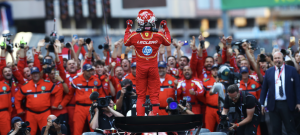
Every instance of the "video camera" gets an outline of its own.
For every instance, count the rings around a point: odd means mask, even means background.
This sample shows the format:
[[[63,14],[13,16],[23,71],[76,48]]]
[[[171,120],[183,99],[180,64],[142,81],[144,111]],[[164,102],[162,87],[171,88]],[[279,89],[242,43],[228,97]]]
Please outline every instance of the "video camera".
[[[21,122],[21,129],[19,129],[19,130],[21,134],[21,135],[25,135],[26,134],[26,130],[30,132],[31,130],[31,128],[27,126],[31,125],[30,124],[27,120],[26,122]]]
[[[170,111],[171,112],[171,116],[172,115],[180,114],[179,110],[179,104],[181,104],[182,106],[186,106],[187,101],[187,97],[183,97],[183,100],[180,100],[179,103],[176,101],[171,97],[170,96],[167,100],[168,105],[168,109],[166,109],[166,112]]]
[[[242,39],[244,40],[241,40],[234,42],[231,44],[232,48],[233,49],[237,48],[241,54],[245,54],[245,50],[243,49],[242,44],[245,42],[250,43],[251,47],[251,49],[255,51],[256,50],[258,49],[257,42],[254,40]]]
[[[51,73],[52,69],[56,68],[55,67],[55,65],[52,65],[52,59],[45,59],[44,58],[43,65],[47,65],[47,67],[43,69],[44,74],[45,73],[49,73],[47,74]]]
[[[102,46],[101,43],[98,47],[98,49],[99,49],[102,50],[100,49],[108,50],[109,48],[109,44],[108,43],[104,43]]]
[[[223,80],[228,81],[229,84],[234,84],[238,83],[241,79],[242,78],[240,73],[237,73],[232,70],[235,68],[231,67],[230,67],[226,65],[222,65],[222,67],[221,65],[218,71],[218,77],[222,79]]]
[[[23,38],[22,38],[20,42],[19,47],[22,49],[24,49],[27,44],[28,43],[24,41]],[[17,43],[15,45],[17,48]]]
[[[128,79],[124,79],[121,83],[121,87],[125,87],[126,85],[126,91],[125,95],[128,96],[130,96],[132,94],[133,90],[133,85],[132,81]]]
[[[54,46],[53,46],[55,41],[57,38],[57,34],[55,30],[55,23],[56,19],[54,19],[54,28],[53,32],[49,35],[51,36],[47,36],[44,38],[45,42],[49,43],[48,51],[50,52],[54,52]]]
[[[54,52],[54,46],[53,46],[55,41],[57,37],[57,33],[55,31],[51,33],[50,36],[47,36],[43,39],[45,39],[45,42],[49,42],[49,47],[48,48],[49,52]]]
[[[111,100],[111,96],[105,96],[107,97],[103,98],[104,97],[98,98],[99,97],[99,93],[98,92],[94,92],[90,94],[90,100],[95,101],[95,99],[97,104],[99,104],[95,107],[100,108],[101,108],[109,106],[110,100]],[[94,107],[93,104],[92,107]]]
[[[11,38],[9,38],[13,35],[10,33],[6,33],[8,34],[2,34],[3,38],[4,36],[4,41],[2,42],[0,46],[1,46],[1,49],[5,49],[6,47],[6,50],[10,53],[12,53],[14,45],[13,47],[13,44],[11,42]]]
[[[225,132],[227,132],[227,135],[235,135],[235,130],[233,129],[234,130],[229,130],[229,127],[233,126],[229,123],[234,123],[235,120],[236,122],[237,116],[236,118],[237,114],[236,112],[235,114],[235,108],[233,107],[234,108],[230,108],[228,114],[229,115],[222,115],[220,111],[217,111],[217,113],[220,117],[220,124],[218,126],[220,131]],[[227,117],[229,117],[229,120],[227,120]]]

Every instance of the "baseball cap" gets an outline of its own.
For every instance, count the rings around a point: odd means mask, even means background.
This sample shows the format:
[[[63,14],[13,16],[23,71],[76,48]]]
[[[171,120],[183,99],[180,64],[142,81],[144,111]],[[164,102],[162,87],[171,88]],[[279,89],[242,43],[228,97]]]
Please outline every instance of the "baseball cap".
[[[230,68],[228,66],[224,65],[223,65],[219,68],[218,73],[219,75],[220,73],[221,79],[225,80],[229,80],[229,78]]]
[[[218,68],[218,64],[214,64],[211,68],[211,69],[216,68]]]
[[[161,60],[158,64],[158,67],[165,68],[167,67],[166,63],[162,61]]]
[[[85,64],[83,67],[83,71],[88,71],[94,68],[89,64]]]
[[[131,64],[131,68],[136,67],[136,62],[134,62]]]
[[[241,66],[240,73],[248,73],[249,72],[247,67],[243,66],[242,68]]]
[[[39,73],[40,72],[38,68],[36,67],[32,67],[31,70],[31,74],[35,73]]]
[[[11,121],[12,126],[13,125],[17,122],[22,121],[22,119],[20,117],[16,116],[17,117],[13,117]]]

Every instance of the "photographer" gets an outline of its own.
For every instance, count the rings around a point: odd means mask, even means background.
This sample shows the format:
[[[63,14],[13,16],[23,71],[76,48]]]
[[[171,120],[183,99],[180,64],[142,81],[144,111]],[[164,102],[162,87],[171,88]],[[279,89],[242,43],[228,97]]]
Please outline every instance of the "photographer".
[[[117,95],[116,100],[117,98],[116,106],[117,106],[116,110],[120,112],[125,116],[126,116],[127,112],[132,109],[132,105],[131,98],[129,97],[134,96],[136,96],[136,92],[137,91],[133,90],[133,86],[132,81],[128,79],[125,79],[121,82],[122,90],[117,93]]]
[[[190,103],[187,103],[186,106],[180,105],[182,104],[178,104],[178,107],[176,111],[178,111],[180,115],[193,115],[195,114],[191,111],[191,107]],[[171,111],[167,105],[166,109],[166,113],[167,111],[168,115],[174,115],[174,112],[173,114],[172,109]]]
[[[113,109],[114,108],[114,104],[112,100],[110,98],[110,102],[108,106],[106,107],[101,108],[102,110],[98,110],[101,109],[97,107],[99,105],[96,103],[95,102],[91,108],[90,107],[90,111],[91,117],[90,126],[93,130],[100,129],[110,129],[114,127],[114,117],[123,117],[125,116],[118,112]]]
[[[31,135],[30,132],[30,128],[27,128],[27,126],[23,127],[22,126],[22,119],[19,117],[14,117],[13,119],[12,117],[11,124],[12,128],[13,126],[12,130],[6,135],[25,135],[23,134],[27,135]]]
[[[41,135],[67,135],[67,128],[64,124],[60,124],[59,120],[57,120],[58,118],[54,115],[49,115],[47,119],[47,126],[45,126],[42,128]]]
[[[224,125],[224,128],[228,128],[229,130],[234,131],[236,130],[236,134],[239,135],[252,135],[257,133],[257,127],[260,122],[261,116],[260,112],[259,103],[253,95],[243,91],[241,93],[239,90],[238,86],[235,84],[228,86],[227,92],[228,92],[226,97],[225,100],[224,108],[222,112],[221,120],[220,125]],[[225,116],[228,116],[231,127],[229,127],[230,125],[226,123],[224,123],[224,121],[226,122],[227,117]],[[238,123],[233,123],[236,122]]]

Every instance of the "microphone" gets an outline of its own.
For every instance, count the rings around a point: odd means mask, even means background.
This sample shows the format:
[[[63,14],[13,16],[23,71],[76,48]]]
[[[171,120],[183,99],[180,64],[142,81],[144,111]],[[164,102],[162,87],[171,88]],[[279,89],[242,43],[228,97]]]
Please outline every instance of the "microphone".
[[[172,97],[168,97],[170,98],[166,98],[168,99],[166,100],[168,104],[171,102],[175,101],[174,100]]]
[[[97,100],[99,96],[99,93],[97,92],[92,92],[90,95],[90,100],[93,100],[91,101],[96,100]]]

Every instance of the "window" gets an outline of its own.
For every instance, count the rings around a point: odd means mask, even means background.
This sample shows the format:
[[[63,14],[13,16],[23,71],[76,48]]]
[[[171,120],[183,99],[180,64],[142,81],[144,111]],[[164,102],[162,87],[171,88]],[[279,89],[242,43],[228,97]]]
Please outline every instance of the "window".
[[[199,9],[203,9],[201,10],[206,9],[210,9],[210,0],[197,0],[197,8]]]
[[[221,9],[221,0],[213,0],[213,9]]]

